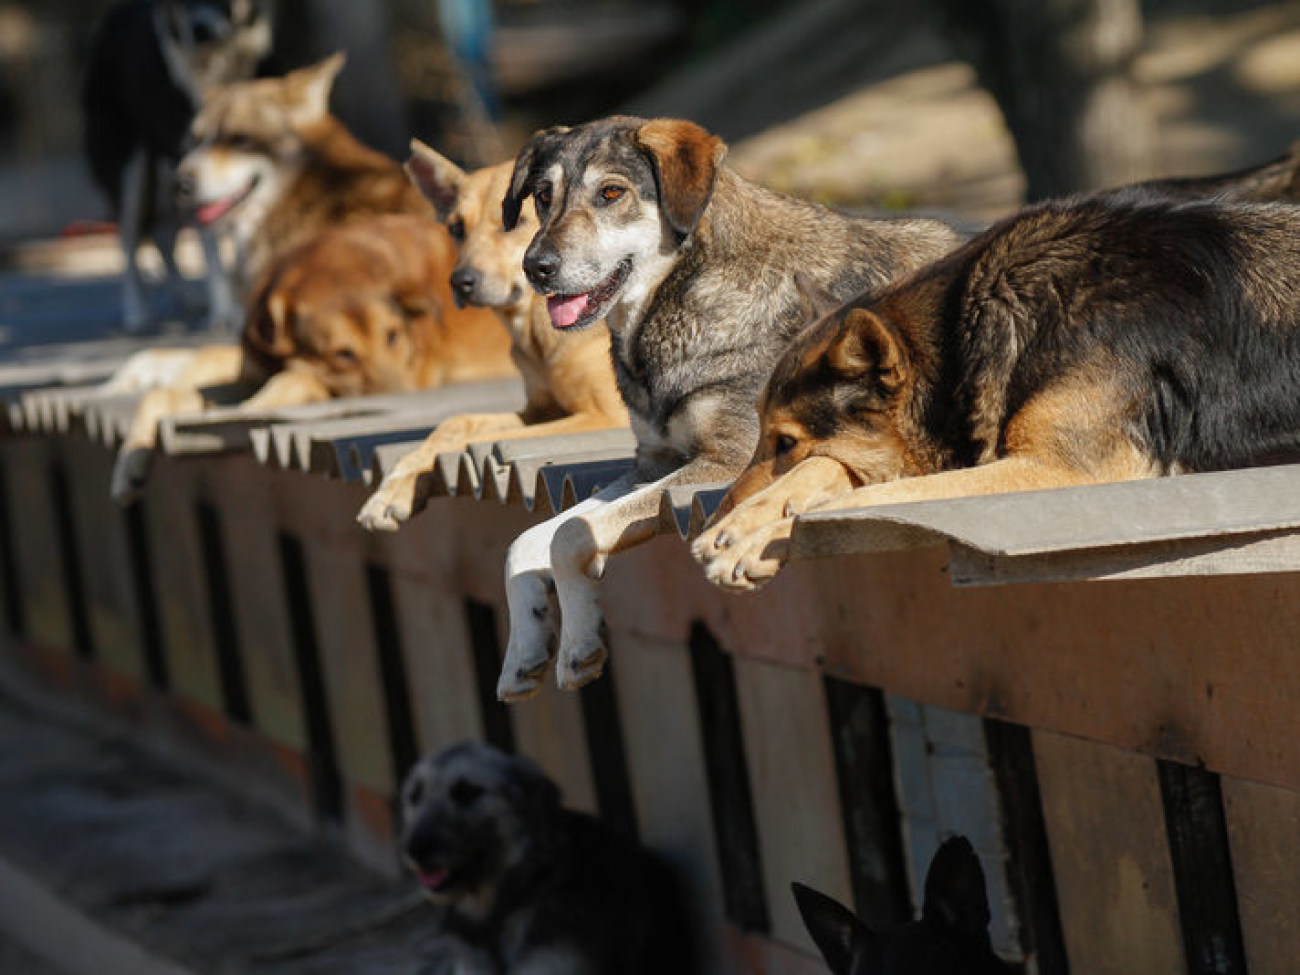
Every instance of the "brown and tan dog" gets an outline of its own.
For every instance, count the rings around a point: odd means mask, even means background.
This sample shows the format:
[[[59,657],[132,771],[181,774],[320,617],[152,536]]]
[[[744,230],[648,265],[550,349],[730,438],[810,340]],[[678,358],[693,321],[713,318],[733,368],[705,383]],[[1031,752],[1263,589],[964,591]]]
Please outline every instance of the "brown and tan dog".
[[[123,503],[135,497],[143,484],[156,443],[158,423],[165,416],[204,409],[204,387],[236,383],[256,391],[243,405],[251,409],[280,407],[345,396],[427,388],[451,382],[491,378],[511,374],[510,343],[489,312],[456,306],[448,277],[457,253],[444,227],[428,219],[410,215],[386,215],[334,227],[282,257],[264,278],[251,307],[241,347],[210,347],[193,354],[168,386],[150,390],[141,401],[114,470],[112,494]]]
[[[361,509],[357,521],[369,530],[395,530],[425,505],[428,479],[438,453],[462,449],[467,443],[484,438],[513,439],[626,426],[629,419],[614,379],[609,350],[609,333],[603,324],[580,332],[563,332],[553,328],[544,299],[533,291],[522,270],[523,255],[538,226],[531,203],[510,232],[502,226],[501,201],[509,190],[512,162],[468,173],[417,140],[406,168],[459,245],[459,259],[450,280],[458,302],[493,309],[510,336],[512,357],[524,378],[527,404],[519,413],[471,414],[447,419],[420,447],[402,459]]]
[[[760,402],[761,438],[749,466],[735,481],[713,526],[694,541],[693,552],[711,581],[731,589],[752,589],[770,579],[786,560],[795,514],[812,509],[857,507],[1217,470],[1300,459],[1300,210],[1289,205],[1170,200],[1158,188],[1138,186],[1085,199],[1050,202],[1023,211],[889,290],[833,310],[793,342],[775,367]]]

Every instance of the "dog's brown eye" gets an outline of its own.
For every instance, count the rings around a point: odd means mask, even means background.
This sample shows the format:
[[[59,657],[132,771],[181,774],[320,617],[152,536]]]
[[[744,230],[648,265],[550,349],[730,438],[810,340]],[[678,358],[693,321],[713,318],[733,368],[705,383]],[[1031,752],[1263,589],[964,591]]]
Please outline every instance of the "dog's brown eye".
[[[350,364],[355,364],[358,360],[356,352],[349,348],[343,348],[335,351],[334,356],[338,362]]]
[[[536,191],[535,196],[536,203],[539,207],[548,208],[552,201],[552,190],[548,187],[542,187]]]
[[[457,218],[447,225],[448,232],[452,239],[458,242],[462,242],[465,237],[465,225],[462,219]]]
[[[482,787],[466,780],[458,780],[451,785],[449,795],[453,803],[462,806],[469,805],[483,795],[484,791]]]
[[[611,184],[603,187],[600,191],[600,197],[604,202],[611,203],[620,199],[625,195],[626,189],[620,186]]]
[[[791,452],[797,446],[797,440],[793,436],[786,434],[779,434],[774,441],[774,451],[777,456],[782,456]]]

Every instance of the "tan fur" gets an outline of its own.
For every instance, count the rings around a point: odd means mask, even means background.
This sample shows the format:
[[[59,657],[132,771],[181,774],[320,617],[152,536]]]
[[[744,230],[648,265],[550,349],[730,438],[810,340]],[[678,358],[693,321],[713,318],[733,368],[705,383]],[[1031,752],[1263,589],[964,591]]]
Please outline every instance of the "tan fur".
[[[425,505],[430,475],[438,454],[461,449],[479,439],[515,439],[626,426],[627,414],[615,384],[609,353],[609,335],[603,323],[580,333],[563,333],[552,327],[543,299],[531,290],[522,272],[522,255],[537,225],[529,204],[527,216],[512,232],[505,231],[501,223],[501,200],[507,190],[511,172],[510,163],[465,173],[417,141],[408,168],[415,182],[430,196],[441,220],[463,232],[457,267],[474,269],[482,284],[480,299],[489,304],[509,335],[512,357],[525,382],[526,405],[519,413],[469,414],[446,419],[420,446],[396,465],[358,514],[358,521],[370,530],[395,530]]]
[[[138,494],[157,440],[158,424],[164,417],[205,407],[204,388],[237,382],[253,395],[243,404],[250,409],[279,407],[343,396],[421,389],[449,383],[498,377],[513,373],[509,342],[490,313],[480,309],[458,309],[452,299],[447,279],[456,253],[443,227],[430,219],[406,215],[388,215],[339,226],[284,256],[263,280],[246,325],[242,349],[235,354],[226,346],[200,350],[171,386],[149,392],[137,410],[114,473],[113,495],[124,502]]]

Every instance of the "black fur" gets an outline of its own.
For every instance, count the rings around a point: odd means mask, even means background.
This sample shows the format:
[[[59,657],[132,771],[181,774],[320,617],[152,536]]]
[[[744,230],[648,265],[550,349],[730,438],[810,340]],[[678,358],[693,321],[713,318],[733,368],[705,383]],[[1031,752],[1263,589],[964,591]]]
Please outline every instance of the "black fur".
[[[438,926],[447,937],[443,947],[466,968],[454,970],[479,975],[505,975],[544,956],[553,967],[528,970],[557,975],[572,972],[612,975],[690,975],[698,970],[699,960],[684,896],[673,870],[656,855],[592,817],[562,808],[557,788],[532,763],[476,742],[454,747],[416,766],[404,787],[404,854],[416,868],[450,867],[453,883],[443,895],[433,894]],[[474,893],[487,890],[491,896],[476,900]]]

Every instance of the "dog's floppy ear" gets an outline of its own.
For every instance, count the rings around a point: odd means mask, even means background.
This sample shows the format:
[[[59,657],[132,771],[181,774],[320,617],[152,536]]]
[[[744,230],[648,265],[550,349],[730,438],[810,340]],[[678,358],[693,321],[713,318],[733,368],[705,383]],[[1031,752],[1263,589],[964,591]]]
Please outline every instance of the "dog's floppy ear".
[[[793,275],[793,281],[799,298],[804,326],[810,325],[824,318],[845,304],[801,270]]]
[[[434,207],[438,220],[445,223],[457,204],[465,175],[462,169],[418,139],[412,139],[410,145],[411,154],[405,165],[405,170],[409,178]]]
[[[791,886],[799,912],[810,935],[817,946],[833,975],[849,975],[853,970],[854,959],[866,952],[880,951],[880,937],[843,905],[827,895],[794,881]]]
[[[651,159],[660,196],[660,206],[674,230],[684,237],[692,233],[698,224],[711,197],[719,168],[728,150],[723,140],[696,124],[684,120],[666,118],[650,120],[635,131],[634,141]]]
[[[925,882],[925,894],[922,917],[982,941],[987,940],[990,914],[984,874],[978,858],[967,837],[954,835],[942,844],[932,860]]]
[[[503,226],[508,233],[517,225],[523,202],[533,193],[532,181],[539,164],[546,158],[548,149],[571,129],[567,126],[555,126],[535,133],[517,155],[508,191],[502,203]]]
[[[891,393],[897,390],[907,378],[908,368],[901,338],[887,322],[875,313],[865,309],[854,308],[847,311],[827,349],[826,358],[832,370],[847,378],[858,379],[872,378],[884,392]]]
[[[284,77],[293,100],[290,116],[293,124],[300,127],[311,125],[324,119],[329,114],[329,99],[336,77],[346,63],[346,54],[340,50],[314,65],[291,72]]]

